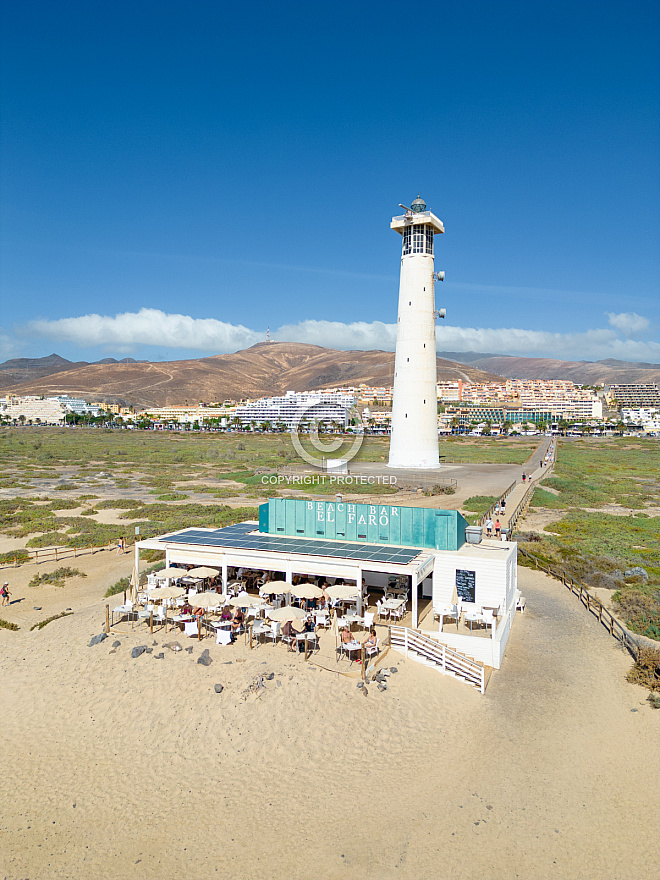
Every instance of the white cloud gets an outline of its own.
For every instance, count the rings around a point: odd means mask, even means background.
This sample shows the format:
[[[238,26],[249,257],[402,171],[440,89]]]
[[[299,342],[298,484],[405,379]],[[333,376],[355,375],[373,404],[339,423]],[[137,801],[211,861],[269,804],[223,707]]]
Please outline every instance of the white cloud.
[[[625,336],[628,337],[633,337],[643,333],[650,327],[650,320],[633,312],[629,313],[607,313],[609,324]]]
[[[394,350],[396,339],[396,324],[356,322],[348,324],[337,322],[306,320],[294,325],[284,325],[275,331],[274,338],[279,341],[304,342],[341,350],[364,350],[373,349]]]
[[[33,321],[24,329],[30,334],[57,341],[74,343],[82,348],[99,347],[112,352],[130,352],[145,346],[222,353],[243,349],[263,340],[265,334],[241,325],[234,325],[214,319],[196,319],[186,315],[169,314],[153,309],[142,309],[135,313],[126,313],[113,316],[89,315],[52,321],[46,320]],[[647,319],[632,313],[625,315],[609,315],[611,328],[601,328],[578,333],[556,333],[515,328],[470,328],[439,324],[437,328],[437,350],[490,352],[532,357],[548,357],[567,360],[597,360],[613,358],[622,360],[660,362],[660,343],[623,338],[634,328],[640,329],[649,327]],[[279,341],[297,341],[343,350],[395,349],[397,325],[380,322],[340,322],[307,320],[295,324],[285,325],[274,331],[273,338]]]
[[[164,348],[185,349],[222,353],[243,349],[263,340],[263,335],[241,325],[234,325],[214,319],[196,319],[189,316],[177,314],[167,314],[159,310],[144,308],[135,313],[123,313],[113,317],[94,314],[56,320],[36,320],[28,323],[27,330],[30,334],[55,340],[72,342],[82,347],[99,346],[119,352],[133,351],[139,346],[159,346]]]

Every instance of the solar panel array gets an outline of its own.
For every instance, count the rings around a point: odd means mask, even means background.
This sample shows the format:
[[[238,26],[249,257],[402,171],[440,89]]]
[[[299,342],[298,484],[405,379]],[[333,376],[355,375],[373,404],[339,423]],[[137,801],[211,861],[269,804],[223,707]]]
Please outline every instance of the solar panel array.
[[[240,523],[211,531],[191,528],[179,533],[158,539],[167,543],[193,544],[230,549],[240,549],[330,557],[355,560],[402,564],[408,564],[422,552],[419,548],[413,548],[323,540],[306,539],[264,534],[250,534],[257,526],[253,523]]]

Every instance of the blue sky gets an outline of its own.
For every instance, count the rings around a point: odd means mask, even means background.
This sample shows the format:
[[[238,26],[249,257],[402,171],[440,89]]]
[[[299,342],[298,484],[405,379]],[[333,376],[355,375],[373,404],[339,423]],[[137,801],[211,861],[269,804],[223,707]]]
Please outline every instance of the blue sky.
[[[390,2],[242,4],[173,0],[91,3],[79,0],[13,0],[3,11],[1,304],[0,359],[60,354],[73,360],[131,356],[153,360],[190,358],[236,350],[263,339],[267,325],[275,339],[303,341],[340,348],[394,348],[400,241],[388,222],[420,192],[446,227],[436,246],[436,268],[446,269],[447,281],[436,289],[437,305],[447,307],[447,319],[438,325],[438,349],[591,360],[607,358],[660,362],[660,142],[658,134],[660,6],[655,2],[401,4]]]

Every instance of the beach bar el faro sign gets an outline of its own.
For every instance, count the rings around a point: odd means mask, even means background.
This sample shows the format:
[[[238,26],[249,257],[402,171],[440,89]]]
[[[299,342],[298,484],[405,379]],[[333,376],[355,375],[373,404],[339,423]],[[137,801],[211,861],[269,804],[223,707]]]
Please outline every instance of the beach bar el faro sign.
[[[396,506],[383,503],[375,504],[289,499],[272,499],[259,507],[259,532],[304,538],[329,539],[445,550],[457,550],[465,541],[466,520],[456,511]]]

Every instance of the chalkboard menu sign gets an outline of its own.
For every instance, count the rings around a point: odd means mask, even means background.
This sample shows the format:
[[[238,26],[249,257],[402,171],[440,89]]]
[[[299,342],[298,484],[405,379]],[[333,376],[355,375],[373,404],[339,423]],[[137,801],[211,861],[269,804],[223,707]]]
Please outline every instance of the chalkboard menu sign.
[[[476,594],[476,572],[467,570],[456,570],[456,587],[458,599],[462,600],[469,603],[474,603]]]

